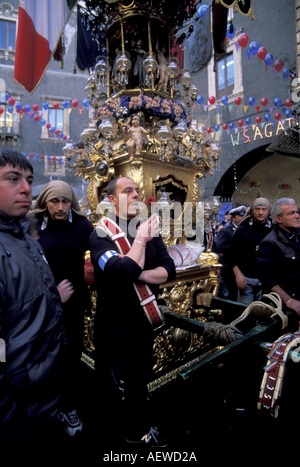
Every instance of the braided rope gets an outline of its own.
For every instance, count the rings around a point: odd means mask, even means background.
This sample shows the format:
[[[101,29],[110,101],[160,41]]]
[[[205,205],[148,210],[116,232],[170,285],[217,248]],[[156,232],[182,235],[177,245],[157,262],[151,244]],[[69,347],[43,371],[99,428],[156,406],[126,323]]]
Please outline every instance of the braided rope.
[[[236,325],[242,322],[248,317],[252,315],[257,319],[260,319],[277,315],[282,319],[282,329],[288,326],[288,317],[282,312],[282,302],[280,297],[278,294],[271,292],[272,293],[263,295],[263,298],[269,299],[274,305],[274,306],[261,301],[256,301],[251,303],[238,318],[233,321],[228,325],[215,322],[205,323],[204,326],[203,338],[214,342],[218,345],[226,345],[236,340],[238,334],[241,334]]]

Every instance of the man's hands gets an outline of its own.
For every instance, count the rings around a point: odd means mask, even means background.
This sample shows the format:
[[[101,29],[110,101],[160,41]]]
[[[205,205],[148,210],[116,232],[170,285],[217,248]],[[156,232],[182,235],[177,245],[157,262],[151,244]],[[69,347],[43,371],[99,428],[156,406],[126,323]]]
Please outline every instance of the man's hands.
[[[154,214],[139,226],[137,230],[137,235],[135,240],[141,241],[145,244],[153,238],[153,237],[158,236],[159,231],[159,227],[158,216]]]
[[[65,279],[57,285],[57,287],[61,300],[62,304],[63,303],[67,302],[73,293],[74,291],[72,283],[66,279]]]

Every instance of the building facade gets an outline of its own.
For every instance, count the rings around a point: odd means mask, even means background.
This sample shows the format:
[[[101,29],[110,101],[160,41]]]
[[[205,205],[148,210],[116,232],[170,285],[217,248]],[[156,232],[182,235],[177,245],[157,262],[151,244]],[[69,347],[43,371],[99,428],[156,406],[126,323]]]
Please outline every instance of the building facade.
[[[299,161],[299,133],[296,134],[296,143],[292,149],[276,145],[280,135],[297,132],[297,114],[291,111],[297,107],[297,92],[290,108],[292,94],[291,87],[293,80],[297,79],[297,16],[299,12],[298,0],[267,0],[254,2],[254,15],[244,15],[232,8],[228,12],[228,28],[231,24],[226,40],[226,53],[216,56],[210,42],[210,30],[204,31],[200,9],[207,5],[208,9],[206,15],[211,15],[211,1],[207,0],[199,4],[198,16],[176,35],[180,36],[184,31],[186,38],[182,44],[185,66],[192,70],[193,82],[198,90],[198,98],[191,110],[192,117],[203,123],[204,127],[209,130],[208,138],[217,141],[223,151],[213,176],[209,175],[200,181],[201,200],[217,195],[236,204],[249,204],[258,195],[266,196],[272,201],[281,196],[294,197],[300,204]],[[50,180],[61,178],[71,184],[79,197],[83,197],[87,186],[82,177],[75,177],[75,171],[66,164],[62,150],[67,138],[75,143],[88,122],[89,112],[84,91],[89,70],[80,71],[76,64],[76,8],[67,24],[63,37],[65,52],[62,63],[51,59],[49,66],[35,91],[31,95],[13,79],[15,44],[18,16],[18,0],[0,3],[0,91],[2,98],[0,121],[0,144],[27,154],[33,164],[35,172],[34,195]],[[261,59],[253,44],[266,49],[267,59]],[[14,98],[21,110],[16,112],[16,104],[10,107],[9,98]],[[241,38],[242,33],[248,37],[247,46]]]

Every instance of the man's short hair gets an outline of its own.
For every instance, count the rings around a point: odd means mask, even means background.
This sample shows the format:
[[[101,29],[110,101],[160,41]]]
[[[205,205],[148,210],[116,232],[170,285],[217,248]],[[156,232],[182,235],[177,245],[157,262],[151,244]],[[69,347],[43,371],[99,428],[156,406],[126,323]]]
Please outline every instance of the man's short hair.
[[[283,205],[292,205],[292,206],[296,205],[295,199],[283,197],[275,201],[275,202],[273,205],[271,212],[271,216],[273,220],[273,223],[276,223],[275,218],[275,217],[280,216],[282,216],[283,213],[281,207]]]
[[[21,169],[22,170],[29,170],[32,174],[33,172],[33,167],[32,165],[26,158],[23,154],[17,151],[12,150],[4,148],[0,148],[0,167],[4,167],[8,165],[12,166],[12,167]]]
[[[111,182],[108,183],[106,191],[107,195],[107,196],[114,195],[115,195],[116,191],[116,186],[118,179],[119,178],[115,178],[109,181]]]

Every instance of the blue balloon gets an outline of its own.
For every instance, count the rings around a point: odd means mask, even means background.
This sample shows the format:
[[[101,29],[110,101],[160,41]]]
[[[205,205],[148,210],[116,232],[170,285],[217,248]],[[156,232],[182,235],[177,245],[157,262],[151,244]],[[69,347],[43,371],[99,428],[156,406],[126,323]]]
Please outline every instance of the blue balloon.
[[[48,110],[49,106],[49,105],[46,101],[44,102],[43,102],[42,106],[44,110]]]
[[[271,119],[271,115],[268,113],[266,113],[264,117],[267,122],[269,122]]]
[[[41,119],[40,122],[40,123],[43,127],[46,123],[46,120],[45,119]]]
[[[8,105],[7,110],[8,112],[12,114],[14,110],[13,107],[14,106]]]
[[[88,107],[89,105],[89,100],[86,98],[84,98],[83,101],[83,105],[84,107]]]
[[[28,104],[27,103],[24,107],[24,110],[27,112],[29,112],[31,109],[30,105]]]
[[[283,78],[288,78],[290,74],[290,72],[288,68],[285,68],[283,71]]]
[[[203,103],[204,99],[202,95],[198,95],[197,98],[197,103],[201,105]]]
[[[50,127],[50,130],[53,134],[55,130],[55,127]]]
[[[291,109],[287,109],[286,111],[286,115],[288,118],[292,117],[293,113],[292,115],[292,110]]]
[[[199,18],[202,18],[206,13],[209,8],[207,5],[202,5],[198,10],[198,14]]]
[[[254,41],[250,43],[249,48],[250,52],[254,55],[256,55],[259,49],[259,44],[255,41]]]
[[[266,64],[270,66],[273,63],[274,59],[273,55],[270,53],[268,53],[265,58],[264,60]]]
[[[230,129],[233,129],[234,128],[234,124],[232,121],[229,125]]]
[[[280,107],[282,103],[280,98],[278,97],[277,96],[274,100],[274,104],[276,107]]]
[[[251,98],[250,96],[248,100],[249,104],[249,105],[253,106],[255,103],[255,99],[252,95]]]
[[[65,108],[65,109],[69,107],[69,102],[67,100],[63,100],[62,103],[63,108]]]
[[[15,106],[16,110],[20,111],[22,108],[22,104],[20,102],[16,102]]]
[[[227,96],[223,96],[221,99],[222,102],[225,106],[228,102],[228,97]]]
[[[245,119],[247,120],[246,121],[247,125],[250,125],[251,123],[251,118],[249,117]]]
[[[215,127],[214,127],[216,132],[218,132],[220,128],[219,125],[215,125]]]
[[[235,26],[232,23],[232,32],[230,32],[231,25],[228,25],[227,29],[226,34],[229,39],[231,39],[235,36],[236,30]]]

